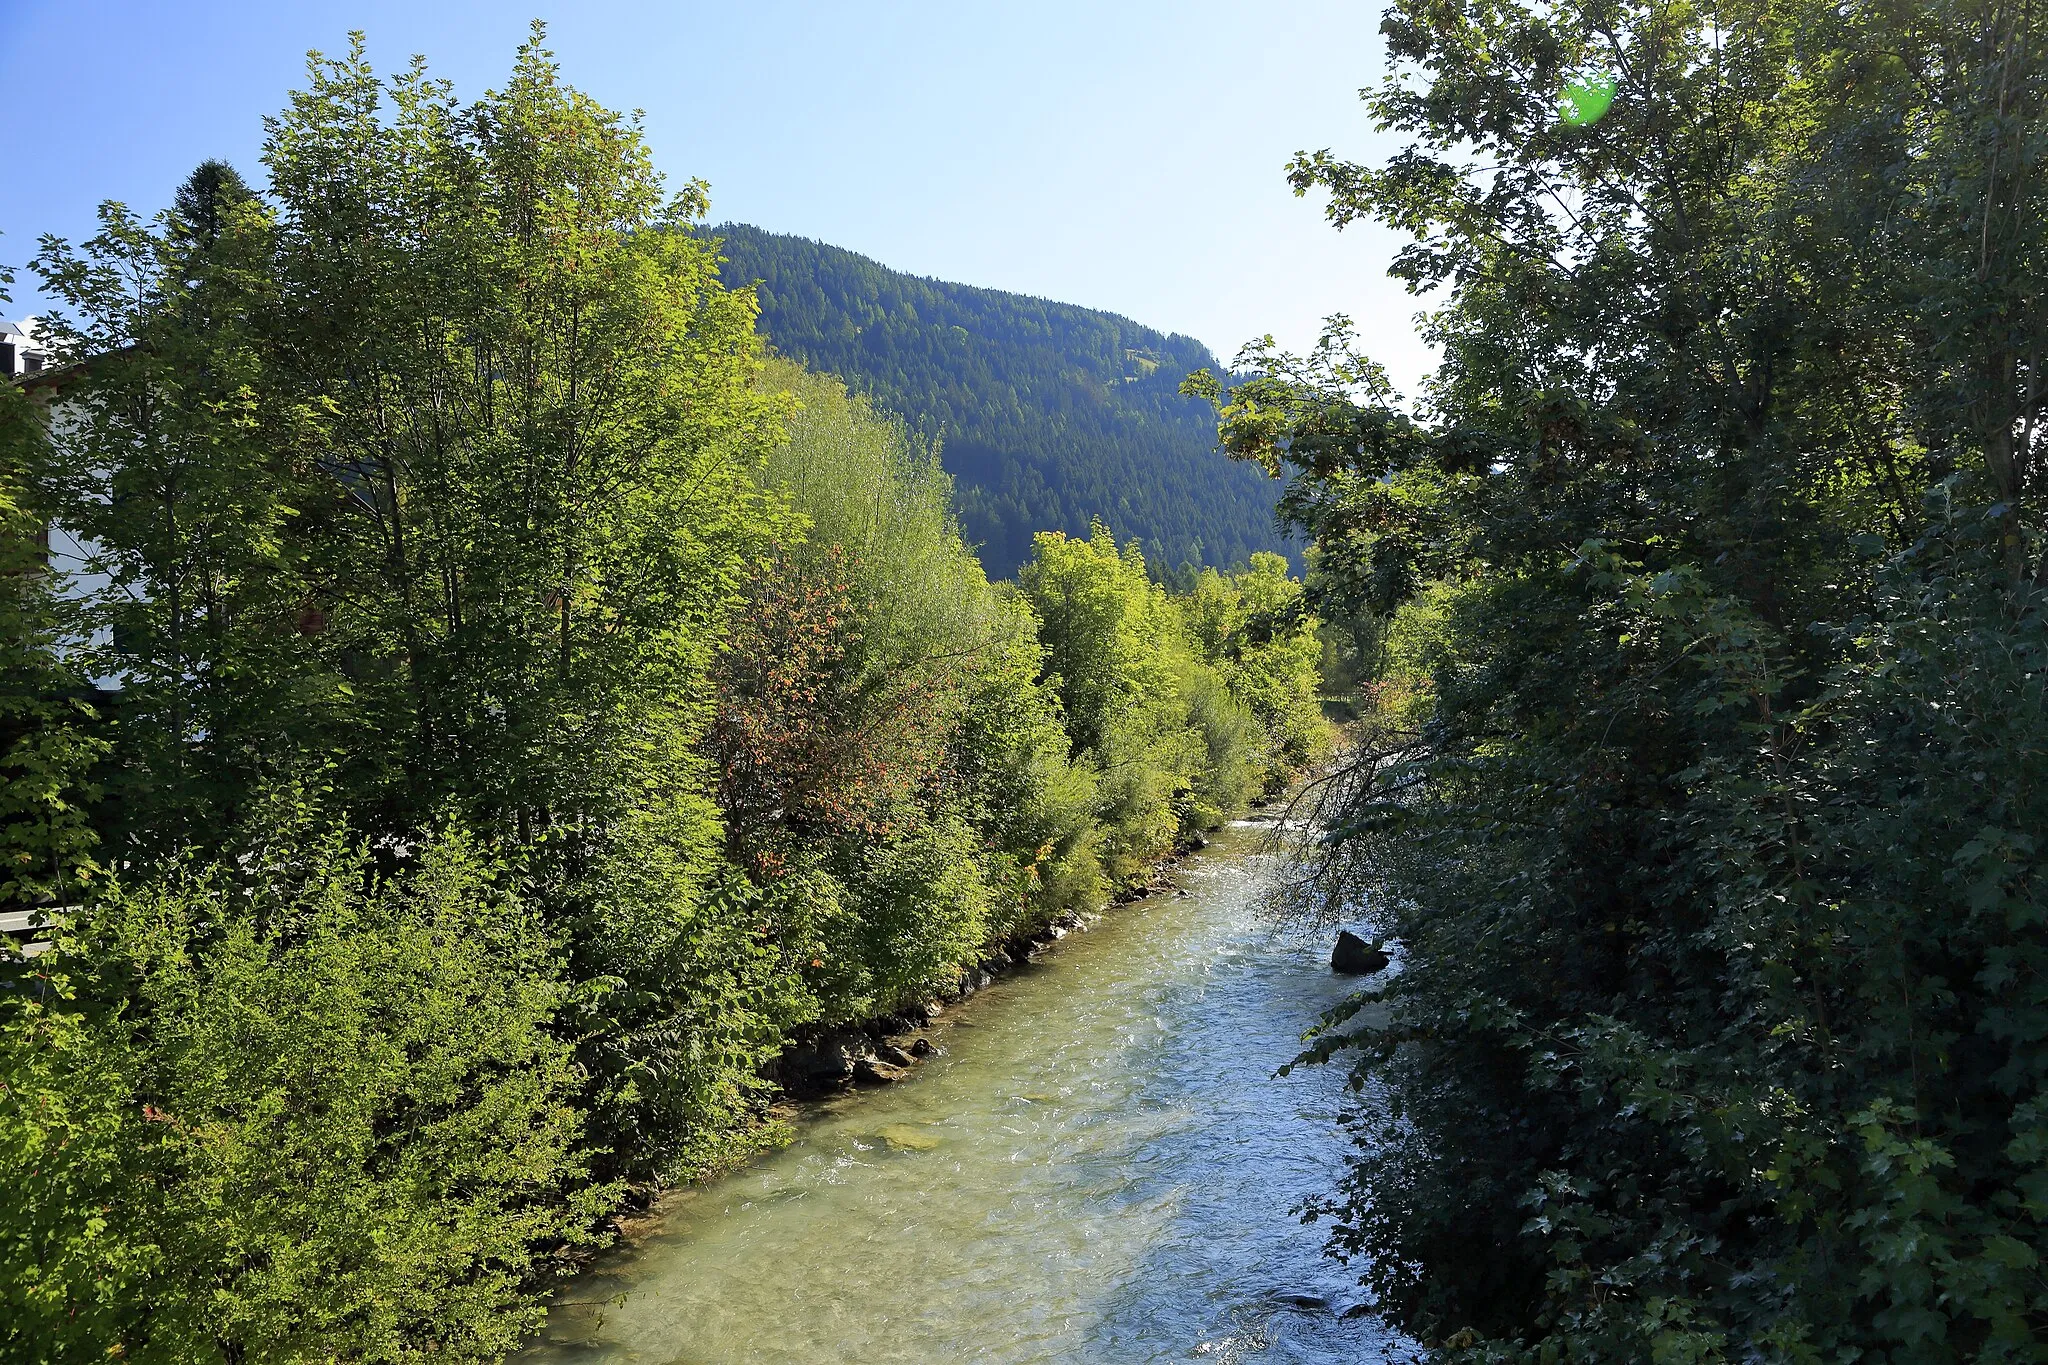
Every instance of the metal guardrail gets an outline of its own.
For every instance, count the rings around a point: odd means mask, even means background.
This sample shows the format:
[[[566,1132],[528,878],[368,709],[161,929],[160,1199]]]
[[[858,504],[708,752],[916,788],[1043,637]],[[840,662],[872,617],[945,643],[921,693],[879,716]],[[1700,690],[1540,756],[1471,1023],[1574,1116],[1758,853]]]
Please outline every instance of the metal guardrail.
[[[0,948],[10,948],[24,958],[32,958],[49,951],[53,944],[47,938],[36,937],[77,907],[68,905],[44,907],[34,909],[0,912],[0,937]],[[30,936],[24,941],[12,938],[17,935]]]

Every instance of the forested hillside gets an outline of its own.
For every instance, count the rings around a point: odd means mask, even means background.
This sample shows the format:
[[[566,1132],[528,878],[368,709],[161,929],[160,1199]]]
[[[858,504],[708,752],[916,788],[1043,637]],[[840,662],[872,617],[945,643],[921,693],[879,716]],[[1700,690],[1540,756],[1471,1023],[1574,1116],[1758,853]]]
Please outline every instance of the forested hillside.
[[[1288,544],[1272,520],[1277,487],[1257,470],[1233,464],[1215,451],[1215,432],[1206,409],[1176,392],[1183,375],[1216,364],[1204,345],[1186,336],[1164,334],[1110,313],[999,291],[910,276],[838,247],[736,224],[718,227],[728,288],[760,281],[761,328],[774,347],[818,370],[834,373],[941,441],[943,463],[956,482],[962,528],[993,576],[1009,576],[1029,556],[1034,532],[1051,529],[1084,538],[1098,517],[1119,540],[1138,539],[1154,564],[1229,567]]]

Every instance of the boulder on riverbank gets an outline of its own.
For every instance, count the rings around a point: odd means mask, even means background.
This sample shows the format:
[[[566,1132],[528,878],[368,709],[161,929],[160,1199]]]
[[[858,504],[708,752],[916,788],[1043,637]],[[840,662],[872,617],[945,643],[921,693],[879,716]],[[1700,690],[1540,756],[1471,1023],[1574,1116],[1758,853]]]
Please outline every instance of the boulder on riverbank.
[[[782,1056],[781,1065],[787,1075],[799,1080],[813,1083],[844,1079],[852,1073],[857,1059],[867,1051],[865,1038],[854,1039],[836,1032],[793,1047]]]
[[[853,1065],[853,1079],[858,1083],[866,1085],[886,1085],[902,1080],[907,1073],[904,1069],[881,1060],[877,1056],[859,1058]]]
[[[1356,975],[1372,974],[1385,969],[1390,963],[1390,956],[1377,945],[1368,943],[1357,935],[1347,930],[1340,931],[1331,956],[1331,969],[1339,974]]]

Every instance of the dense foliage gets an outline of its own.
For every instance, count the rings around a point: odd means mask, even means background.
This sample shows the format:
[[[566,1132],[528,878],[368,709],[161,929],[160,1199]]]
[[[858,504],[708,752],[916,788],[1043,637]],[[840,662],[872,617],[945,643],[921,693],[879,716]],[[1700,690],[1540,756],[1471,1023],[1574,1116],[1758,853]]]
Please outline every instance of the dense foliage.
[[[1230,579],[1211,571],[1201,580],[1207,594],[1180,602],[1150,580],[1136,546],[1119,547],[1100,525],[1089,540],[1071,540],[1056,531],[1038,535],[1036,556],[1021,573],[1023,591],[1039,618],[1052,682],[1057,688],[1076,747],[1098,776],[1103,861],[1113,877],[1128,881],[1178,838],[1213,824],[1252,794],[1276,786],[1287,763],[1321,755],[1323,736],[1312,671],[1291,671],[1295,661],[1315,654],[1314,621],[1303,616],[1257,640],[1228,618],[1278,577],[1284,591],[1299,592],[1276,555],[1263,555],[1254,569]]]
[[[59,1361],[121,1353],[136,1360],[410,1359],[430,1350],[458,1359],[492,1359],[516,1344],[538,1315],[520,1291],[539,1253],[584,1240],[609,1191],[586,1180],[573,1048],[549,1031],[566,992],[551,939],[459,834],[434,838],[400,879],[366,879],[365,852],[285,818],[280,840],[239,869],[181,867],[100,900],[53,957],[59,963],[4,1015],[7,1078],[0,1138],[17,1174],[5,1221],[8,1358]]]
[[[1204,376],[1231,449],[1291,475],[1284,507],[1313,536],[1311,597],[1346,630],[1365,679],[1365,741],[1324,807],[1328,833],[1308,885],[1399,939],[1403,970],[1320,1036],[1314,1056],[1355,1048],[1372,1122],[1334,1233],[1391,1313],[1456,1361],[1935,1361],[2048,1359],[2048,1065],[2040,817],[2048,802],[2042,481],[2045,37],[2037,12],[2003,4],[1402,3],[1384,24],[1396,71],[1367,103],[1411,143],[1380,169],[1305,155],[1294,184],[1326,190],[1337,222],[1370,217],[1414,233],[1398,271],[1445,295],[1431,325],[1444,362],[1418,406],[1402,407],[1340,327],[1312,357],[1247,356],[1261,377],[1228,391]],[[1616,91],[1603,116],[1560,95],[1591,80]]]
[[[906,427],[830,380],[778,360],[765,379],[798,399],[785,442],[764,462],[759,478],[803,517],[805,538],[780,548],[759,568],[719,667],[719,712],[711,735],[731,857],[803,917],[789,928],[814,1016],[828,1025],[887,1012],[942,991],[993,937],[1099,903],[1102,882],[1093,857],[1095,794],[1090,775],[1072,762],[1055,695],[1041,680],[1036,624],[1012,592],[990,584],[953,526],[948,477]]]
[[[536,1322],[547,1281],[597,1241],[628,1189],[726,1164],[772,1137],[770,1073],[792,1040],[960,990],[1003,942],[1146,882],[1158,860],[1317,753],[1315,621],[1277,555],[1180,601],[1154,582],[1136,545],[1045,537],[1025,588],[990,581],[955,526],[951,482],[928,442],[836,381],[762,354],[750,292],[721,285],[697,185],[668,195],[635,125],[563,85],[537,33],[501,91],[464,105],[420,66],[380,79],[361,53],[312,63],[310,83],[270,125],[262,189],[208,162],[155,223],[108,204],[92,241],[45,240],[38,256],[66,363],[0,395],[0,911],[51,919],[44,954],[0,950],[0,1148],[15,1195],[0,1210],[0,1360],[218,1362],[496,1360]],[[1070,591],[1102,611],[1041,620]]]
[[[1241,566],[1253,552],[1284,547],[1284,535],[1274,526],[1272,485],[1216,454],[1205,410],[1176,392],[1180,375],[1213,363],[1205,347],[1188,337],[1164,334],[1097,310],[906,275],[843,249],[738,224],[716,229],[729,285],[757,283],[762,329],[780,351],[818,369],[837,374],[941,439],[944,463],[958,483],[961,525],[992,575],[1008,577],[1031,555],[1034,532],[1052,528],[1082,538],[1099,519],[1121,540],[1137,539],[1155,565]]]
[[[55,904],[72,891],[90,885],[97,870],[94,837],[86,806],[96,793],[89,775],[104,746],[95,732],[96,716],[78,676],[54,651],[64,618],[52,584],[41,571],[45,552],[43,524],[22,474],[34,459],[41,442],[41,424],[28,398],[10,385],[0,389],[0,905],[38,907]]]

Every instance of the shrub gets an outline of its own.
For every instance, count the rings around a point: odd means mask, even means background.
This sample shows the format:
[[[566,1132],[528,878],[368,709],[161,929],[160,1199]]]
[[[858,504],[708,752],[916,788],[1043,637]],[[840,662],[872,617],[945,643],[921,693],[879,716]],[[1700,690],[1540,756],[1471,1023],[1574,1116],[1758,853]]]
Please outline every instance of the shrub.
[[[4,1127],[13,1142],[36,1149],[14,1219],[43,1245],[33,1273],[12,1253],[10,1352],[16,1359],[42,1336],[141,1361],[496,1360],[539,1320],[535,1283],[548,1250],[584,1240],[607,1192],[588,1183],[572,1050],[548,1031],[564,997],[554,945],[464,837],[451,831],[423,841],[406,872],[378,876],[365,850],[298,830],[261,848],[246,867],[188,866],[114,890],[90,907],[46,959],[42,986],[7,1003],[7,1103],[32,1123]]]

